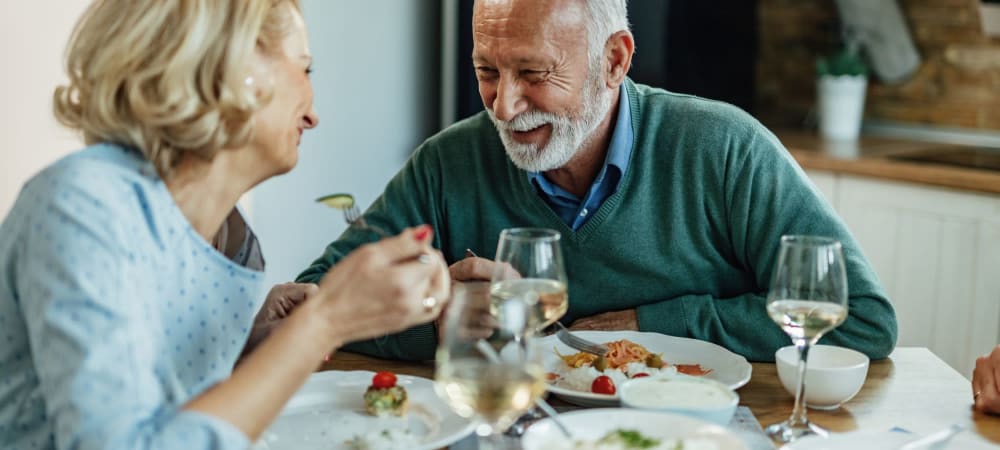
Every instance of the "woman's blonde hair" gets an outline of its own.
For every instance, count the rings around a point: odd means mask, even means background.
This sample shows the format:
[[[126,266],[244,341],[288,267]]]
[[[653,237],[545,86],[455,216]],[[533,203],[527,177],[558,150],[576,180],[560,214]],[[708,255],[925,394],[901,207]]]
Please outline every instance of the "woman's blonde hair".
[[[183,154],[187,153],[210,161],[219,149],[243,146],[252,135],[251,115],[269,98],[269,91],[257,98],[251,72],[252,57],[257,48],[266,53],[276,52],[290,24],[292,8],[282,7],[286,3],[298,10],[298,0],[96,0],[77,24],[67,47],[66,66],[69,83],[56,89],[54,95],[54,114],[62,124],[81,131],[86,143],[113,142],[136,149],[153,164],[162,177],[168,178]]]

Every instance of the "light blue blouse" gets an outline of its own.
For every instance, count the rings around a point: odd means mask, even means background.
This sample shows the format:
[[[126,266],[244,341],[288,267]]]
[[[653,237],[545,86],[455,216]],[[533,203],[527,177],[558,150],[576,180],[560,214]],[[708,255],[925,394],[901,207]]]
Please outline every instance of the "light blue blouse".
[[[94,145],[63,159],[29,180],[0,229],[0,449],[245,449],[249,444],[247,437],[232,425],[211,416],[179,409],[185,402],[228,376],[246,340],[253,317],[263,301],[263,273],[240,267],[215,250],[190,226],[151,165],[133,153],[113,145]]]

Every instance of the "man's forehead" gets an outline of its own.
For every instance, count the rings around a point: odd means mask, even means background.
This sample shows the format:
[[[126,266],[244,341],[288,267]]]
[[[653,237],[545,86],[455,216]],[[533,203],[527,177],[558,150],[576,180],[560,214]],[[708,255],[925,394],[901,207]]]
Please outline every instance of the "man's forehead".
[[[533,32],[538,33],[558,29],[571,29],[585,26],[586,12],[581,0],[478,0],[473,13],[473,32],[496,33]]]

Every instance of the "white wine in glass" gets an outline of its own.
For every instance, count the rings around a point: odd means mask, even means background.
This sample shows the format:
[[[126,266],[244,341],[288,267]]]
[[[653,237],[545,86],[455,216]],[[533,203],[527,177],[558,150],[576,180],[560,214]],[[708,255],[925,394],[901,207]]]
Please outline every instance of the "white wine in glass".
[[[848,315],[848,292],[845,263],[840,242],[831,238],[815,236],[782,236],[767,301],[767,310],[771,318],[788,334],[799,351],[798,380],[793,411],[788,420],[768,426],[765,430],[772,439],[782,442],[791,442],[803,436],[812,434],[827,435],[827,431],[809,421],[806,414],[805,397],[805,378],[809,349],[827,332],[842,324]]]
[[[567,280],[560,244],[561,235],[555,230],[540,228],[509,228],[501,232],[495,259],[496,264],[492,278],[491,294],[494,305],[502,303],[515,298],[519,298],[531,305],[534,313],[531,323],[535,330],[540,330],[552,324],[565,315],[568,309]]]
[[[436,357],[435,390],[457,414],[475,421],[480,449],[504,449],[507,443],[501,434],[543,395],[546,389],[545,372],[542,363],[542,349],[536,345],[533,326],[534,307],[520,298],[513,298],[497,305],[490,300],[489,286],[485,283],[459,283],[454,286],[452,296],[443,324],[443,333]]]

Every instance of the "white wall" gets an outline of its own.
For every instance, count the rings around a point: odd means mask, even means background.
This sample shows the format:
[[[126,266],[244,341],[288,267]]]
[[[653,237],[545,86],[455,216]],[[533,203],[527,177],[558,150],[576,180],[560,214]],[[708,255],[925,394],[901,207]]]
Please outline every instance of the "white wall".
[[[345,228],[339,213],[312,202],[315,197],[332,192],[352,192],[363,207],[369,205],[415,147],[437,129],[438,120],[438,2],[415,2],[392,0],[303,0],[315,60],[313,76],[320,126],[304,135],[299,166],[289,174],[265,182],[244,199],[253,226],[262,239],[270,282],[289,281],[310,263]],[[0,218],[7,214],[24,182],[44,166],[83,145],[72,133],[57,124],[51,115],[51,93],[63,81],[62,52],[73,26],[90,0],[4,0],[0,2],[0,100],[0,143]]]
[[[0,60],[3,66],[0,72],[0,167],[0,218],[7,214],[24,182],[41,168],[82,145],[71,132],[58,125],[51,114],[51,96],[56,85],[63,82],[62,57],[64,48],[73,26],[88,4],[90,0],[41,0],[21,1],[5,0],[0,3]]]
[[[313,81],[320,127],[305,133],[300,150],[299,164],[291,173],[266,181],[250,194],[251,223],[261,238],[270,282],[276,283],[290,280],[322,253],[325,246],[342,232],[345,226],[340,213],[314,202],[315,197],[334,192],[352,192],[362,207],[368,207],[416,146],[437,129],[438,121],[438,2],[386,0],[304,0],[303,4],[314,60]]]

